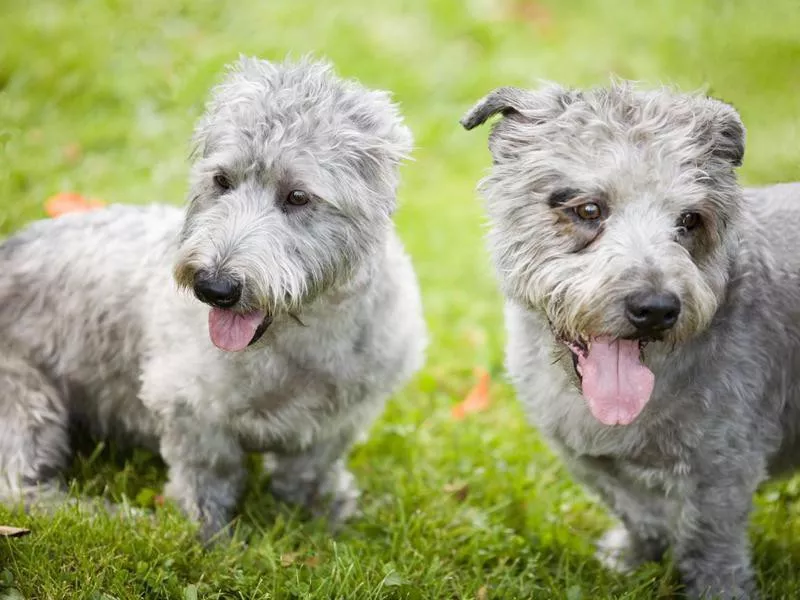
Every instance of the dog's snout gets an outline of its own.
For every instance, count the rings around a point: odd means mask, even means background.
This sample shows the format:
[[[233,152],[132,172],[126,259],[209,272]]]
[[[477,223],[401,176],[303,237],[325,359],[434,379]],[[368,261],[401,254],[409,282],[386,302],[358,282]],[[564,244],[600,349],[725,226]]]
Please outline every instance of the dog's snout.
[[[626,315],[630,323],[636,328],[638,333],[655,333],[667,330],[673,327],[677,321],[681,308],[680,299],[673,293],[667,292],[663,293],[645,292],[630,294],[626,299]]]
[[[241,296],[242,288],[241,283],[228,276],[213,276],[201,271],[195,277],[193,289],[196,297],[201,301],[212,306],[223,308],[230,308],[238,302]]]

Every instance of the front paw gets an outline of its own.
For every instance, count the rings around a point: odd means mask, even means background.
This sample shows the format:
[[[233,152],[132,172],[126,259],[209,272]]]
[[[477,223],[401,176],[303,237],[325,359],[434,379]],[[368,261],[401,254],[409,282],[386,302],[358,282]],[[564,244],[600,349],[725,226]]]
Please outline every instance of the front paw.
[[[733,568],[729,565],[724,566],[718,565],[704,565],[699,561],[691,566],[687,566],[687,561],[682,561],[679,566],[683,580],[686,597],[692,600],[755,600],[759,597],[754,578],[749,569],[741,566]]]
[[[315,514],[327,518],[332,527],[337,528],[360,514],[359,505],[360,492],[355,477],[346,468],[341,468],[326,480],[327,485],[321,489],[320,500],[314,510]]]
[[[355,478],[344,466],[338,463],[325,472],[316,474],[287,471],[273,472],[270,488],[274,496],[284,502],[306,508],[313,516],[326,518],[332,527],[336,528],[357,514],[360,494]]]
[[[715,582],[708,585],[697,584],[699,582],[685,583],[685,597],[691,600],[757,600],[759,597],[754,585],[726,585],[722,586]]]
[[[624,527],[620,526],[606,531],[596,544],[596,551],[595,556],[598,561],[609,570],[625,574],[629,573],[638,567],[644,561],[637,561],[633,555],[630,535]]]
[[[236,501],[236,494],[225,488],[224,483],[218,486],[198,487],[189,486],[179,480],[172,480],[167,483],[164,491],[165,499],[174,502],[184,515],[199,525],[198,537],[202,543],[207,545],[213,542],[228,538],[230,533],[225,529],[232,517],[232,508]]]
[[[597,543],[596,559],[608,569],[621,573],[629,573],[645,563],[660,560],[666,550],[666,543],[660,539],[642,540],[634,538],[625,526],[618,526],[607,531]]]

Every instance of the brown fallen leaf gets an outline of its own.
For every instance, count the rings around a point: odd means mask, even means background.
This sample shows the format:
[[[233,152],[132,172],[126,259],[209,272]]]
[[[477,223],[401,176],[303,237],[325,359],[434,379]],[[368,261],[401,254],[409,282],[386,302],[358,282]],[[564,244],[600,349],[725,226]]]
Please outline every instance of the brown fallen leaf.
[[[545,34],[549,33],[552,29],[553,21],[551,12],[546,6],[535,0],[511,0],[509,8],[510,16],[518,20],[526,22],[540,33]]]
[[[26,536],[32,532],[29,529],[7,526],[0,525],[0,537],[11,537],[13,538]]]
[[[461,403],[455,405],[452,409],[452,417],[457,420],[461,420],[465,418],[467,414],[484,411],[489,407],[491,402],[489,394],[490,378],[489,373],[484,369],[480,368],[476,368],[475,373],[477,382]]]
[[[76,142],[68,144],[62,148],[62,153],[65,159],[68,163],[73,164],[79,162],[82,157],[83,152],[81,145]]]
[[[319,555],[314,555],[309,557],[304,560],[304,565],[310,568],[314,568],[320,565],[321,560]]]
[[[52,219],[65,214],[77,212],[85,212],[102,208],[107,204],[100,200],[88,198],[76,193],[68,192],[57,194],[47,199],[45,203],[45,211]]]
[[[456,481],[445,484],[443,487],[444,492],[451,495],[460,502],[463,502],[467,497],[469,490],[469,484],[462,481]]]
[[[474,348],[486,347],[487,337],[486,332],[482,329],[475,328],[466,330],[463,335],[464,341]]]
[[[280,556],[280,563],[282,567],[288,567],[293,565],[298,557],[298,553],[294,552],[286,553]]]
[[[481,586],[478,590],[476,596],[476,600],[488,600],[488,590],[486,586]]]

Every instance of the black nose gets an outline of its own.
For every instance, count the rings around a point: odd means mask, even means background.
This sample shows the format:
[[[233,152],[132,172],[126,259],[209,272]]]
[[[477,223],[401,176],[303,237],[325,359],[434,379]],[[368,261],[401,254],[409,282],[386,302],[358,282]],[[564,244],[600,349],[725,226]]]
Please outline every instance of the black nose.
[[[193,289],[196,296],[199,300],[210,305],[221,308],[228,308],[236,304],[240,300],[242,288],[241,283],[229,277],[223,275],[215,277],[203,272],[199,272],[195,277]]]
[[[680,300],[674,293],[667,293],[638,292],[630,295],[626,299],[626,315],[630,323],[636,328],[639,333],[655,333],[670,329],[677,321],[681,308]]]

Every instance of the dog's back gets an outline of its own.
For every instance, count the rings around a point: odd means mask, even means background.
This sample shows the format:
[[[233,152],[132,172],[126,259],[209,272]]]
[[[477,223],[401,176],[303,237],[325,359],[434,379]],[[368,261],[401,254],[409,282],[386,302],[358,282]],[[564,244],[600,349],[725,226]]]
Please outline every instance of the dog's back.
[[[0,245],[0,333],[5,345],[50,376],[53,384],[67,392],[71,413],[89,412],[89,420],[106,430],[116,418],[124,417],[137,401],[142,335],[141,307],[147,302],[149,279],[169,273],[169,253],[180,224],[180,212],[174,208],[113,206],[96,212],[67,215],[57,219],[35,222]],[[103,415],[94,414],[97,407],[102,407]]]
[[[777,260],[777,268],[800,273],[800,238],[797,234],[800,229],[800,183],[785,183],[771,186],[745,189],[745,197],[755,218],[762,223]]]

